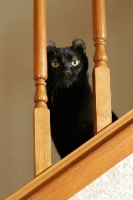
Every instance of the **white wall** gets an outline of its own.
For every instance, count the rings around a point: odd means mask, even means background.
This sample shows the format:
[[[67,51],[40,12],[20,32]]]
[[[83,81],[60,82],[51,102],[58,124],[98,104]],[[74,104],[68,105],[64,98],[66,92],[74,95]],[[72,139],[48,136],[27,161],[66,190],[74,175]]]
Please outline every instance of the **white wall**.
[[[33,98],[35,89],[34,85],[32,68],[33,68],[33,0],[1,0],[0,7],[0,82],[1,80],[0,89],[0,139],[0,195],[0,200],[4,199],[28,182],[33,179],[33,135],[32,114],[34,105]],[[132,83],[133,71],[132,62],[133,64],[133,58],[132,54],[133,50],[133,26],[132,22],[133,14],[133,0],[124,0],[106,0],[107,12],[107,23],[108,37],[106,50],[109,58],[108,65],[110,67],[111,73],[112,103],[113,109],[119,117],[132,109],[133,89]],[[67,46],[71,45],[72,40],[79,37],[85,41],[87,48],[87,53],[90,59],[90,77],[93,66],[93,60],[94,48],[92,38],[92,26],[91,1],[85,0],[47,0],[47,40],[51,39],[59,46]],[[54,152],[52,156],[54,164],[59,158]]]
[[[109,170],[97,179],[83,189],[68,200],[132,200],[133,198],[133,154],[132,154],[123,160],[115,166]]]

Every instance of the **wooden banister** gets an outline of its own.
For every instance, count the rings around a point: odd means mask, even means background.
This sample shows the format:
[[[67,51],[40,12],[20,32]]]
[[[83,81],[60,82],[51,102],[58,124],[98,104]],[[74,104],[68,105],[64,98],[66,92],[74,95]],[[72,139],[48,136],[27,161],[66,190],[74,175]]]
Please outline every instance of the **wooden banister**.
[[[34,77],[36,89],[36,92],[34,97],[35,105],[34,114],[34,118],[35,150],[35,174],[36,176],[46,169],[51,165],[51,151],[50,124],[50,116],[49,111],[46,104],[47,101],[46,88],[47,70],[47,66],[46,45],[46,4],[45,0],[34,0]]]
[[[33,199],[57,200],[61,199],[66,200],[104,173],[109,169],[132,153],[133,153],[133,110],[132,110],[114,123],[109,126],[83,145],[69,155],[53,166],[48,169],[37,177],[32,181],[10,197],[6,200],[15,200],[22,199],[20,200],[30,199],[35,200]]]
[[[110,73],[107,64],[107,56],[105,51],[106,31],[105,4],[105,0],[92,0],[93,10],[93,37],[95,48],[95,53],[94,58],[95,66],[93,72],[93,84],[95,121],[95,133],[97,135],[70,154],[53,166],[49,167],[51,163],[50,146],[50,128],[49,111],[46,105],[47,100],[46,89],[47,70],[46,47],[46,29],[45,6],[45,0],[34,0],[34,76],[36,88],[34,117],[35,127],[35,158],[36,178],[8,198],[6,200],[23,200],[27,199],[32,200],[40,199],[51,200],[57,200],[61,199],[66,200],[82,189],[109,169],[132,153],[133,153],[133,109],[128,113],[111,125],[111,109],[110,86]],[[41,173],[44,169],[45,171]]]
[[[107,66],[107,56],[105,50],[106,40],[107,36],[106,31],[106,25],[105,4],[105,0],[92,0],[93,23],[93,37],[95,48],[94,60],[95,64],[93,72],[93,86],[94,106],[94,121],[95,123],[94,128],[95,134],[96,134],[111,123],[111,104],[110,83],[110,71],[108,67]]]

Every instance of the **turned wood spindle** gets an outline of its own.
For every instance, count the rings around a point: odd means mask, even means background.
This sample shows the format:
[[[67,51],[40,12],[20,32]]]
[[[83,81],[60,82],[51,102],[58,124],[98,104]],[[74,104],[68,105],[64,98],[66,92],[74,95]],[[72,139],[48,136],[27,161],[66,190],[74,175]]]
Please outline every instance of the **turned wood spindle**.
[[[47,69],[46,38],[46,4],[45,0],[34,0],[34,78],[35,82],[36,90],[34,98],[35,106],[34,112],[35,144],[35,173],[36,177],[39,174],[51,165],[51,149],[50,145],[51,141],[50,136],[50,116],[49,111],[46,104],[47,102],[46,85],[47,73]]]
[[[94,111],[95,130],[95,134],[96,134],[111,123],[111,104],[110,83],[110,71],[108,67],[107,66],[107,57],[105,49],[107,35],[106,30],[106,23],[105,4],[105,0],[92,0],[93,23],[93,37],[95,49],[94,59],[95,65],[93,71],[93,81]]]

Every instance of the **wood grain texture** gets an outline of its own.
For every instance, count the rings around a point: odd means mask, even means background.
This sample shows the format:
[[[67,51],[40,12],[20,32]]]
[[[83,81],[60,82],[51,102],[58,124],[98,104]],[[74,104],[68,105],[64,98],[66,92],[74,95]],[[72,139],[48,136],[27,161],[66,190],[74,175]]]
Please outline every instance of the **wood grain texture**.
[[[44,0],[34,0],[34,78],[35,80],[40,79],[47,79],[47,67],[46,69],[47,63],[46,45],[46,1]]]
[[[105,0],[92,0],[93,8],[93,37],[95,44],[96,49],[94,57],[95,66],[93,74],[94,78],[94,95],[96,107],[95,112],[96,127],[96,133],[101,132],[97,135],[73,152],[65,158],[55,165],[51,167],[44,172],[38,176],[32,181],[10,197],[6,200],[31,199],[35,199],[56,200],[62,199],[64,200],[69,198],[97,178],[102,174],[119,162],[133,152],[133,110],[128,113],[120,119],[114,123],[110,125],[111,121],[110,114],[111,107],[110,98],[110,85],[109,70],[106,63],[107,61],[107,56],[105,50],[106,31],[105,8]],[[39,119],[47,118],[48,114],[46,104],[47,99],[45,93],[45,89],[46,71],[41,68],[34,71],[35,77],[36,85],[38,92],[35,99],[36,106],[35,115],[35,120],[37,131],[39,130],[45,129],[45,127],[42,128],[42,123]],[[38,137],[38,132],[35,136],[40,140],[37,145],[37,149],[39,149],[37,153],[37,157],[41,160],[42,159],[38,157],[38,153],[40,150],[41,135]],[[43,11],[43,5],[44,1],[38,0],[34,3],[40,2],[42,3],[41,7],[38,7],[37,12]],[[38,47],[43,43],[41,43],[34,47],[40,51],[41,47]],[[43,106],[47,110],[42,110]],[[36,20],[36,24],[40,24]],[[34,63],[38,62],[38,58]],[[46,127],[48,122],[46,120]],[[40,22],[43,20],[41,17]],[[43,87],[44,91],[41,92]],[[34,38],[37,38],[36,34]],[[40,53],[37,55],[41,55]]]
[[[35,105],[34,114],[34,132],[35,154],[35,176],[36,176],[46,169],[51,165],[51,147],[50,126],[50,114],[46,104],[47,102],[46,86],[47,72],[47,62],[46,41],[46,4],[45,0],[34,0],[34,78],[35,82],[36,90],[34,98]]]
[[[97,178],[120,161],[133,152],[133,146],[132,148],[133,140],[133,125],[132,125],[103,145],[98,149],[78,162],[77,164],[65,171],[62,175],[57,177],[49,184],[45,186],[39,191],[28,199],[31,200],[43,199],[46,200],[53,200],[53,199],[57,200],[61,199],[66,200],[71,197]]]
[[[39,108],[35,108],[34,112],[34,116],[35,136],[34,140],[35,146],[35,175],[37,175],[39,174],[46,169],[51,165],[51,146],[50,129],[50,115],[49,110],[43,107],[41,109],[41,107]]]
[[[102,67],[96,67],[93,72],[93,89],[94,107],[94,113],[95,119],[94,117],[95,127],[95,134],[96,134],[107,126],[111,123],[111,103],[110,86],[110,72],[109,68],[101,66]]]
[[[107,127],[94,137],[55,165],[51,167],[37,177],[32,181],[10,197],[6,200],[31,199],[63,199],[63,200],[67,199],[83,188],[102,174],[133,152],[133,133],[132,135],[133,129],[133,110],[132,110],[121,118],[112,124]],[[37,192],[39,194],[36,196]]]
[[[110,71],[108,67],[107,66],[107,57],[106,53],[105,48],[106,43],[105,42],[107,37],[106,30],[106,22],[105,5],[105,1],[103,0],[92,0],[93,22],[93,37],[95,49],[94,59],[95,65],[93,71],[93,87],[94,107],[94,123],[95,121],[94,130],[95,134],[96,134],[111,123],[111,103],[110,84]]]

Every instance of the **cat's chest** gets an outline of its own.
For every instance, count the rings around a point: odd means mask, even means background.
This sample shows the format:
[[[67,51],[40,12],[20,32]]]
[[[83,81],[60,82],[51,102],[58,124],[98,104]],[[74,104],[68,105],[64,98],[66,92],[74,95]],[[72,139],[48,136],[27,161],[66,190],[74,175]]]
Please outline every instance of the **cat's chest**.
[[[59,91],[56,96],[55,94],[54,98],[55,111],[57,111],[57,113],[62,113],[64,115],[66,114],[71,116],[73,114],[77,114],[82,104],[82,99],[83,97],[80,91],[76,91],[72,90],[73,91]]]

